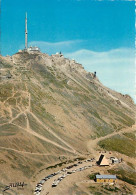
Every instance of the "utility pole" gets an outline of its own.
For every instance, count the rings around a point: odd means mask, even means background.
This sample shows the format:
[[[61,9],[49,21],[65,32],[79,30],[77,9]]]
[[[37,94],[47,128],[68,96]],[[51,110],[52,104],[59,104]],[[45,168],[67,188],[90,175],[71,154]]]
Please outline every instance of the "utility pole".
[[[28,38],[26,37],[28,37],[27,24],[27,14],[26,12],[25,25],[25,48],[27,51],[28,45]]]

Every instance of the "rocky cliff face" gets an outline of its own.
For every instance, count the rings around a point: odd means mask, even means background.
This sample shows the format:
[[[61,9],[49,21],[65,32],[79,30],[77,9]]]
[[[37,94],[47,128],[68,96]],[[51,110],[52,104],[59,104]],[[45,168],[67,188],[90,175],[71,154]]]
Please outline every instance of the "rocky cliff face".
[[[88,152],[86,144],[88,140],[107,135],[115,131],[119,131],[123,128],[134,125],[135,107],[133,100],[127,95],[123,95],[107,88],[101,84],[98,78],[93,78],[93,74],[85,71],[82,65],[72,60],[67,59],[62,55],[59,54],[50,56],[42,53],[33,53],[21,52],[12,56],[4,57],[0,56],[0,152],[0,162],[1,170],[0,177],[3,178],[2,183],[13,180],[13,178],[20,178],[20,174],[24,178],[31,178],[38,169],[43,165],[52,163],[59,160],[57,159],[63,155],[66,159],[69,156],[76,156],[80,154],[85,154]]]

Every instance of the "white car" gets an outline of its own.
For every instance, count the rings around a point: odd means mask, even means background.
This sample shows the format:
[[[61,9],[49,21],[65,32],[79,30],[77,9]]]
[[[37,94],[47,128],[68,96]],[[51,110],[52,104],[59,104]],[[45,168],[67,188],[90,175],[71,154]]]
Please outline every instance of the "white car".
[[[40,183],[43,184],[45,183],[45,180],[41,180]]]

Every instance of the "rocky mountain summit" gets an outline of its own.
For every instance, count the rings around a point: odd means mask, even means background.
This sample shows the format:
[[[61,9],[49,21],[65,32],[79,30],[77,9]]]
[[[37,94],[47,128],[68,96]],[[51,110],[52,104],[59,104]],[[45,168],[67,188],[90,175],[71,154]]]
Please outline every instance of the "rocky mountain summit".
[[[135,106],[133,101],[130,96],[118,93],[102,85],[98,78],[92,73],[87,72],[82,65],[73,60],[67,59],[62,54],[50,55],[39,53],[30,53],[21,51],[12,56],[4,57],[0,56],[0,138],[0,178],[2,178],[0,185],[6,185],[6,183],[15,180],[20,180],[20,175],[22,179],[31,181],[35,174],[40,168],[57,162],[61,159],[75,158],[81,155],[86,155],[92,152],[88,147],[87,142],[113,133],[118,132],[125,128],[130,127],[135,124]]]

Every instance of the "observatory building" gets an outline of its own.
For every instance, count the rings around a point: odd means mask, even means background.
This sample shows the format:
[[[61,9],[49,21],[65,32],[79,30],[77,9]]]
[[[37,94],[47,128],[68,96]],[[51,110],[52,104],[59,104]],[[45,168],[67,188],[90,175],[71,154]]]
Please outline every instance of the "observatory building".
[[[28,47],[28,36],[27,23],[27,14],[26,12],[25,25],[25,47],[24,51],[31,52],[40,52],[40,49],[36,46],[32,46]]]

